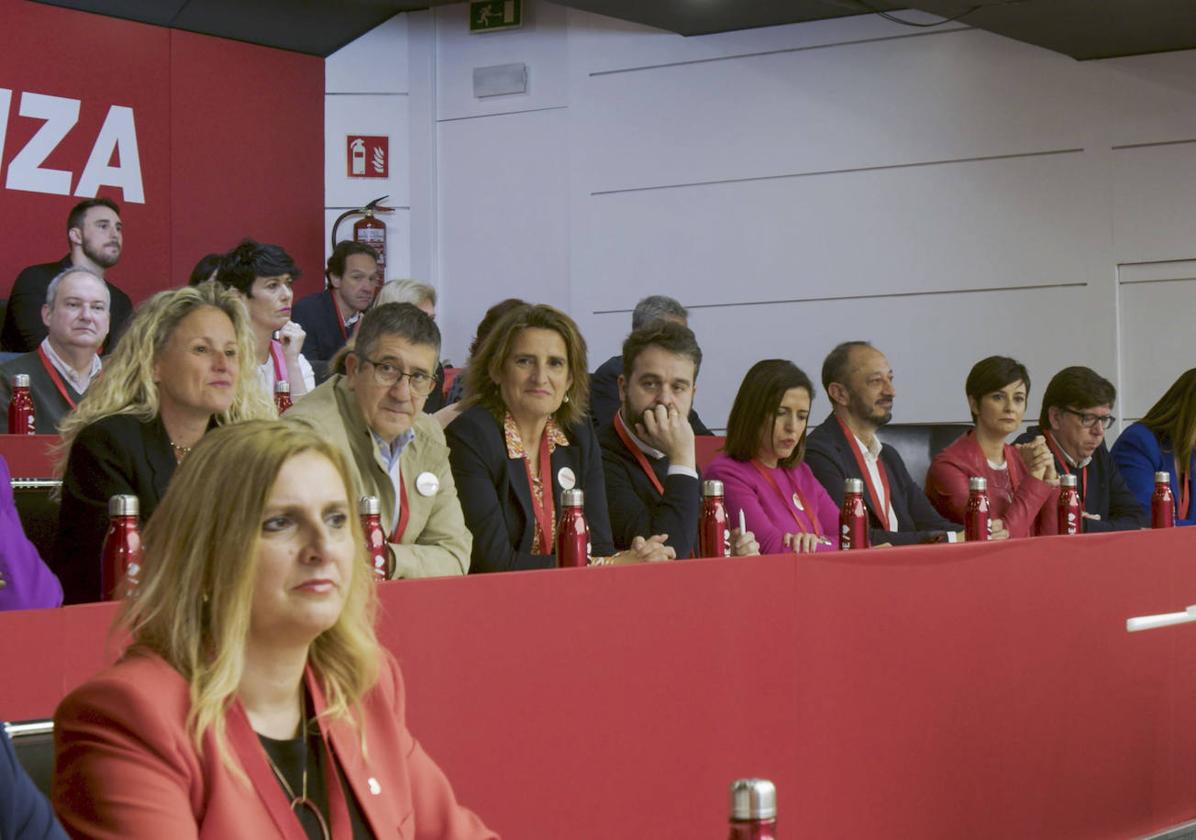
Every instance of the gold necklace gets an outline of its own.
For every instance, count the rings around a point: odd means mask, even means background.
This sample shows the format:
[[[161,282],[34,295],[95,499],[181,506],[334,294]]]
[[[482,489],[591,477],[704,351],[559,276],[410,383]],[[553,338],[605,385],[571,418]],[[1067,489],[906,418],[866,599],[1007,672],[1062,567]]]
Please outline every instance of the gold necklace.
[[[268,764],[290,799],[289,808],[293,813],[299,808],[306,808],[315,817],[322,837],[326,840],[331,840],[331,834],[326,819],[315,802],[308,798],[308,768],[307,764],[308,748],[308,724],[306,714],[306,696],[304,693],[301,703],[301,730],[303,741],[302,789],[300,795],[296,796],[294,791],[270,755],[268,750],[264,750]]]
[[[191,452],[193,447],[186,447],[180,446],[171,441],[170,440],[170,445],[175,454],[176,460],[181,462],[182,459]]]

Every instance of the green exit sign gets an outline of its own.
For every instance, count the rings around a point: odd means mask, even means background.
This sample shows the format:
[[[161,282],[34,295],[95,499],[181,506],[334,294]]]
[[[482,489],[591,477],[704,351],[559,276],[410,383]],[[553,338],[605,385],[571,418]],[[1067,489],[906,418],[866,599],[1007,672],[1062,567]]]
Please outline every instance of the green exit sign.
[[[486,32],[520,27],[522,16],[522,0],[472,0],[469,4],[471,32]]]

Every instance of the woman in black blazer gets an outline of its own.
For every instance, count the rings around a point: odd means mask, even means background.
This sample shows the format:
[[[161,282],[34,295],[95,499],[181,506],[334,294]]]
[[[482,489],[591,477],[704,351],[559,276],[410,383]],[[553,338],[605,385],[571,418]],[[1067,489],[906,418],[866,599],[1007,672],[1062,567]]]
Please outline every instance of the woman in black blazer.
[[[52,567],[63,584],[65,604],[100,601],[100,554],[108,523],[108,502],[112,495],[137,495],[143,524],[153,514],[178,464],[211,426],[244,419],[274,417],[274,407],[263,395],[254,374],[254,341],[243,304],[236,293],[210,283],[161,292],[137,310],[114,353],[105,362],[103,372],[75,411],[61,425],[65,456],[59,528]]]
[[[505,313],[468,362],[466,410],[446,428],[452,470],[467,525],[474,536],[470,572],[508,571],[555,567],[556,517],[563,489],[581,488],[585,494],[585,512],[591,535],[592,564],[623,563],[671,559],[674,555],[660,534],[646,541],[641,538],[627,551],[614,553],[607,510],[601,451],[587,414],[588,380],[585,342],[571,318],[550,306],[523,304]]]

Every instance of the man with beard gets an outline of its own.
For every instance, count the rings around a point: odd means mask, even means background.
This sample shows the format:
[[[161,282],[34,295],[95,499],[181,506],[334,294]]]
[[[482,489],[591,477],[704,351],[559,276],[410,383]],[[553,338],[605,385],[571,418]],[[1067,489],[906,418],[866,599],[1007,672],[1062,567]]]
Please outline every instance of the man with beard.
[[[294,306],[291,318],[307,332],[304,348],[311,363],[322,370],[353,333],[360,318],[373,302],[377,293],[377,253],[369,244],[348,240],[337,244],[327,261],[326,272],[327,288],[300,299]]]
[[[102,366],[98,352],[108,333],[109,321],[109,293],[104,281],[87,269],[76,267],[66,269],[50,283],[41,315],[49,333],[35,351],[21,355],[0,366],[0,405],[7,405],[11,395],[13,377],[21,373],[29,376],[36,428],[42,434],[55,434],[60,423],[77,405],[101,371]]]
[[[895,393],[892,370],[886,357],[867,342],[853,341],[840,344],[825,359],[821,379],[834,409],[826,421],[807,435],[806,462],[831,496],[841,506],[844,496],[844,479],[857,477],[865,482],[864,503],[869,515],[871,544],[904,544],[963,540],[956,525],[938,514],[909,474],[897,450],[880,442],[875,432],[891,420]]]
[[[41,315],[51,280],[72,266],[84,268],[103,279],[107,270],[117,264],[122,253],[123,237],[119,206],[107,197],[81,201],[70,212],[67,223],[69,254],[58,262],[36,265],[25,268],[18,276],[10,293],[0,334],[0,348],[6,351],[25,353],[35,351],[49,333]],[[129,296],[105,279],[111,301],[109,310],[111,331],[108,350],[114,347],[133,308]]]
[[[689,419],[702,354],[691,329],[673,320],[657,320],[635,331],[624,341],[622,358],[623,373],[616,379],[621,406],[598,435],[602,451],[607,501],[614,545],[619,551],[630,547],[637,536],[645,539],[664,533],[679,559],[695,553],[701,499],[693,429]],[[737,527],[731,533],[732,555],[759,554],[759,548],[752,532],[740,533]]]

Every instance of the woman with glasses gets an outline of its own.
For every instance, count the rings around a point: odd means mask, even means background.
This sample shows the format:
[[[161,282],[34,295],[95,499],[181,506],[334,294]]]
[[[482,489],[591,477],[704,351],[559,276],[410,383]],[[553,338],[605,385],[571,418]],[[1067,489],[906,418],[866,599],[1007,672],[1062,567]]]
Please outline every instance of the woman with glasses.
[[[422,410],[433,387],[441,335],[433,319],[413,305],[393,303],[368,310],[359,323],[354,341],[332,360],[333,375],[287,412],[284,419],[310,425],[338,447],[349,461],[354,483],[361,493],[379,498],[382,522],[394,564],[394,577],[409,578],[465,574],[469,567],[471,541],[458,500],[444,433],[439,424]]]
[[[1112,456],[1131,491],[1141,506],[1145,516],[1149,518],[1156,471],[1168,471],[1175,504],[1175,525],[1196,525],[1196,513],[1191,500],[1196,491],[1196,367],[1182,374],[1138,422],[1131,425],[1120,435],[1112,448]]]
[[[927,476],[925,493],[942,516],[963,524],[969,493],[969,478],[985,477],[993,522],[991,539],[1056,533],[1056,507],[1058,480],[1050,450],[1041,435],[1029,443],[1011,445],[1005,441],[1020,428],[1028,401],[1030,378],[1025,367],[1010,357],[992,356],[979,361],[969,373],[964,387],[975,427],[934,457]]]
[[[1042,436],[1052,454],[1056,473],[1075,475],[1082,509],[1081,530],[1086,533],[1138,529],[1150,523],[1140,504],[1128,487],[1104,443],[1107,430],[1115,420],[1112,411],[1116,396],[1115,386],[1091,369],[1080,365],[1062,369],[1051,380],[1043,394],[1039,425],[1033,426],[1016,439],[1015,443],[1030,443]]]
[[[277,420],[236,424],[207,435],[180,468],[155,517],[145,530],[141,578],[136,594],[122,603],[115,635],[130,642],[119,662],[73,691],[56,709],[53,803],[70,836],[77,838],[283,838],[298,840],[342,838],[495,838],[477,816],[458,804],[448,779],[407,728],[403,682],[398,666],[375,637],[376,602],[346,459],[325,437]]]
[[[589,388],[585,342],[571,318],[550,306],[522,304],[503,315],[470,358],[464,412],[446,428],[451,462],[467,524],[473,535],[472,573],[556,567],[555,536],[562,491],[575,488],[584,490],[585,513],[590,531],[592,563],[601,564],[673,559],[675,552],[664,544],[668,535],[636,538],[632,548],[615,554],[608,517],[601,450],[587,413]]]

